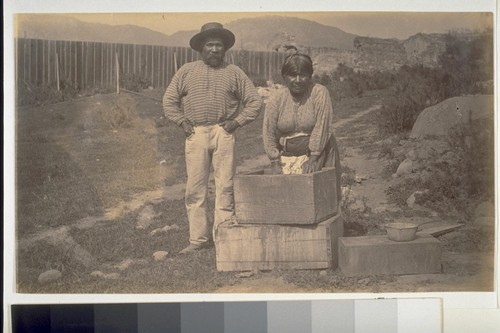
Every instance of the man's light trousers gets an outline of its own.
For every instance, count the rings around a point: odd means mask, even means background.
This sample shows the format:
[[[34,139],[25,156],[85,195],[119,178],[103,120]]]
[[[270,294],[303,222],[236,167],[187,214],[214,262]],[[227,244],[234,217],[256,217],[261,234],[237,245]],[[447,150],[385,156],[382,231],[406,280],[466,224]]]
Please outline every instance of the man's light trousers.
[[[190,238],[190,244],[202,244],[208,241],[213,235],[213,231],[219,223],[231,218],[234,214],[234,202],[233,179],[235,171],[235,139],[233,134],[227,133],[221,125],[194,126],[194,133],[186,139],[185,150],[187,177],[185,200],[189,224]],[[210,169],[212,165],[214,170],[215,190],[216,197],[214,211],[213,228],[207,205]]]

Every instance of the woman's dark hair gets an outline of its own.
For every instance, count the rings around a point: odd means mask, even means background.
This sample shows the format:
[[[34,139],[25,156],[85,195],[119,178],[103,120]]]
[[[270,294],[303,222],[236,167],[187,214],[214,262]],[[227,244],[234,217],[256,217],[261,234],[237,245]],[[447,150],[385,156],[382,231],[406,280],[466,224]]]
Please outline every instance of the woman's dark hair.
[[[312,77],[313,71],[313,64],[311,59],[308,55],[300,53],[294,53],[286,57],[283,65],[281,71],[282,77],[290,74],[299,72],[301,70],[305,71],[310,77]]]

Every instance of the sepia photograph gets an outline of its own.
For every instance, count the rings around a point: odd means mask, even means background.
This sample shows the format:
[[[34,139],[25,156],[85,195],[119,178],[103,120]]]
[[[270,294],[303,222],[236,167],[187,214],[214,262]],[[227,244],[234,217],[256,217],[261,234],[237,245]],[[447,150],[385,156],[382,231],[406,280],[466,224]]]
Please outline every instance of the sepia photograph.
[[[15,292],[22,294],[198,294],[486,292],[495,292],[495,231],[494,15],[490,12],[290,12],[234,12],[96,13],[14,13],[15,127]]]

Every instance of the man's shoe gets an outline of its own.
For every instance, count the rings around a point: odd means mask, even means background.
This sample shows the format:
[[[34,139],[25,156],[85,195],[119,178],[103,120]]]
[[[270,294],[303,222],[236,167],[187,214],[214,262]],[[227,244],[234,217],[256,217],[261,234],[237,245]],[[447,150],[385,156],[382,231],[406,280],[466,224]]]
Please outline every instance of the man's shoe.
[[[207,247],[207,245],[201,244],[191,244],[179,252],[179,254],[186,254],[198,251]]]

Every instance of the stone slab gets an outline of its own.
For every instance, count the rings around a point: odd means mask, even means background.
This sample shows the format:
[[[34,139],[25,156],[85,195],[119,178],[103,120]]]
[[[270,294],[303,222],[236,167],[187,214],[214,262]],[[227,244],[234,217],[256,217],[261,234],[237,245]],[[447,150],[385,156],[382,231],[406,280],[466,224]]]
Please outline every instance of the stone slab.
[[[397,274],[395,275],[437,273],[441,273],[441,252],[440,241],[429,235],[418,235],[415,240],[407,242],[398,242],[389,240],[386,235],[381,236],[343,237],[339,239],[339,266],[344,275],[351,276],[384,275]]]

